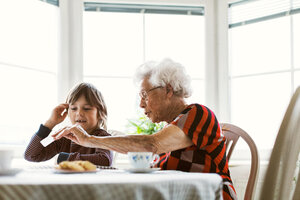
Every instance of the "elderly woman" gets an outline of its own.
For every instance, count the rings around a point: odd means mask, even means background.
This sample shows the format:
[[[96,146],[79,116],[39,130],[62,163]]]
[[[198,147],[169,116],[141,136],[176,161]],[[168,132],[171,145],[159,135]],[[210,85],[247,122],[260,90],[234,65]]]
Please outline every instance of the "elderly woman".
[[[221,132],[220,126],[214,113],[208,108],[199,104],[195,104],[187,105],[184,99],[191,95],[190,83],[190,79],[183,66],[168,59],[166,59],[159,63],[153,62],[148,62],[137,69],[136,77],[140,84],[140,107],[144,109],[145,114],[154,122],[160,122],[164,121],[168,123],[162,130],[152,135],[133,135],[105,137],[100,137],[88,135],[81,127],[75,126],[63,129],[53,136],[57,139],[64,137],[70,139],[79,144],[84,146],[112,150],[123,153],[132,152],[151,152],[160,154],[160,159],[157,166],[164,170],[179,170],[187,172],[194,172],[217,173],[223,178],[223,199],[236,199],[236,194],[230,176],[225,149],[225,139]]]

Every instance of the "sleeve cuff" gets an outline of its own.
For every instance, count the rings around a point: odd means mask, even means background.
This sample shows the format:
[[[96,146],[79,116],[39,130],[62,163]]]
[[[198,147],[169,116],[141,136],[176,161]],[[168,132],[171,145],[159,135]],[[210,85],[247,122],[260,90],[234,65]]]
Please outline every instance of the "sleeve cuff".
[[[36,133],[39,137],[44,138],[45,138],[50,134],[51,130],[52,129],[50,129],[42,124],[41,124],[39,129],[37,133]]]
[[[68,160],[69,154],[69,153],[68,153],[63,152],[59,153],[59,155],[57,159],[57,163],[59,164],[60,162]]]

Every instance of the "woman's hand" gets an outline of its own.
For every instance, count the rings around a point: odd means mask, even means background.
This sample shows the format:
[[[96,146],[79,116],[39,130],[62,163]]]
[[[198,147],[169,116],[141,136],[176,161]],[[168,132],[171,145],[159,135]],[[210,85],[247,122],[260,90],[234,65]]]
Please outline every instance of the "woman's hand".
[[[53,129],[56,125],[62,122],[63,122],[67,115],[67,110],[69,106],[69,104],[63,103],[64,104],[60,104],[54,108],[50,117],[45,123],[44,126],[48,127],[49,129]]]
[[[64,137],[71,140],[76,143],[83,146],[88,146],[88,141],[90,137],[90,136],[80,125],[76,124],[74,125],[69,127],[65,127],[61,129],[51,136],[56,140],[57,140],[63,137]]]

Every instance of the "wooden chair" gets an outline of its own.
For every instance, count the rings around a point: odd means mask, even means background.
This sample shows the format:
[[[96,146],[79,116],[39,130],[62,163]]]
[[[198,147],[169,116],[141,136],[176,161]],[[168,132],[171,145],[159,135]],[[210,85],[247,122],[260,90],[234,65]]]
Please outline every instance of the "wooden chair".
[[[232,124],[226,123],[221,123],[220,126],[221,124],[222,131],[226,139],[226,145],[227,159],[229,160],[236,144],[239,138],[243,138],[248,145],[250,149],[251,155],[251,167],[249,176],[244,197],[245,200],[249,200],[253,199],[255,193],[255,189],[257,181],[259,169],[259,156],[257,148],[254,142],[250,136],[242,129]]]
[[[260,200],[277,200],[275,199],[284,200],[290,200],[288,199],[299,200],[300,198],[300,175],[299,170],[297,164],[299,156],[300,146],[300,87],[298,87],[291,99],[282,122],[274,145],[269,162],[263,185],[260,196]],[[293,189],[293,181],[295,184],[295,189]],[[295,182],[295,178],[297,178],[297,182]]]

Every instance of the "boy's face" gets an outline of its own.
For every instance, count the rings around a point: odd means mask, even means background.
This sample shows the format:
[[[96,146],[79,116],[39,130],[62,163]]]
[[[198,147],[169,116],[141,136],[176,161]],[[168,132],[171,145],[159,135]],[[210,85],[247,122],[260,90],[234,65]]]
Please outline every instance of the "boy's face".
[[[89,133],[95,129],[97,125],[98,121],[98,112],[96,107],[92,106],[87,102],[85,97],[84,96],[80,96],[80,97],[77,101],[72,104],[69,105],[68,114],[69,117],[72,124],[77,124],[81,125],[82,128]]]

